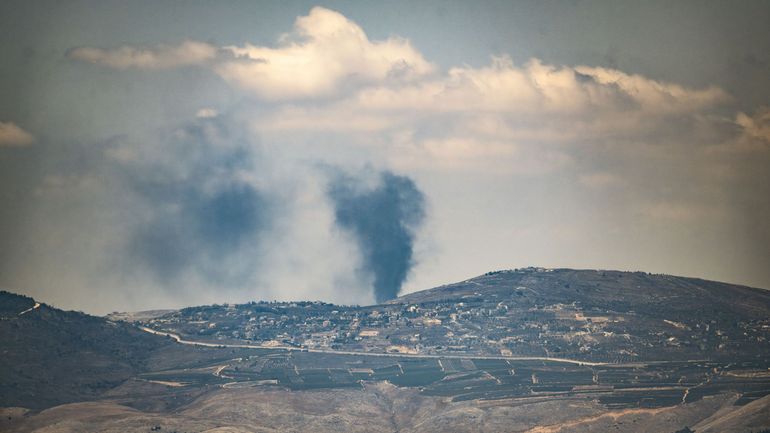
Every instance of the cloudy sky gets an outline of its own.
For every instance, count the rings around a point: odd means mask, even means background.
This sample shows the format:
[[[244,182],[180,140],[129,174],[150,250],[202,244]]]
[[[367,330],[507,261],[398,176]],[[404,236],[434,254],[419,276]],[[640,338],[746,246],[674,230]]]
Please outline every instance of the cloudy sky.
[[[310,2],[4,1],[0,7],[0,233],[0,287],[62,307],[96,313],[263,299],[309,299],[362,305],[499,269],[527,266],[621,269],[692,276],[770,288],[770,26],[770,2],[710,2],[526,1],[518,2]]]

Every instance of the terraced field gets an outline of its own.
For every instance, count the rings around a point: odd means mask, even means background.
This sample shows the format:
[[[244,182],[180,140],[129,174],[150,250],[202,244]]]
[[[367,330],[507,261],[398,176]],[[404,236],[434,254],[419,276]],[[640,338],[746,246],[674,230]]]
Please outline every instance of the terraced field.
[[[361,388],[367,383],[386,381],[401,387],[416,388],[422,395],[445,397],[453,401],[554,398],[597,401],[609,409],[635,408],[657,408],[695,402],[705,397],[734,392],[742,395],[734,404],[743,405],[770,394],[770,377],[765,366],[748,364],[734,365],[709,362],[673,362],[669,363],[589,366],[563,362],[539,360],[512,360],[473,358],[448,358],[390,357],[260,349],[242,349],[234,359],[219,358],[181,369],[167,369],[139,375],[140,379],[162,383],[173,383],[191,387],[217,385],[226,387],[251,386],[286,388],[299,391],[316,389]],[[226,352],[228,347],[205,349]]]

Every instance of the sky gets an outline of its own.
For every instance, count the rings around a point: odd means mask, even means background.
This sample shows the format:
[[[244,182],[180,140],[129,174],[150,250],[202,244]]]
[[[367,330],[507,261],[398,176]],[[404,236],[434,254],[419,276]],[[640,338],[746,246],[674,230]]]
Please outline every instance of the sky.
[[[0,288],[31,296],[58,307],[100,313],[255,300],[319,300],[344,304],[372,304],[405,293],[463,280],[489,271],[529,266],[628,270],[683,275],[770,288],[770,30],[769,2],[496,1],[352,2],[10,1],[0,3]]]

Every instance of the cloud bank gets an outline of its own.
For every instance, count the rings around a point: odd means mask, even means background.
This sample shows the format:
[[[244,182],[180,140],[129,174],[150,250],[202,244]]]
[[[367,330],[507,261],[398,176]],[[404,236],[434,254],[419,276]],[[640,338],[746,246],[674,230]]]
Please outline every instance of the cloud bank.
[[[148,48],[124,46],[113,49],[81,47],[70,50],[68,58],[115,69],[165,69],[179,66],[198,65],[210,63],[217,74],[227,81],[262,98],[270,100],[285,100],[334,96],[347,88],[385,81],[401,82],[413,80],[431,73],[434,68],[407,40],[393,37],[383,41],[370,41],[361,27],[337,12],[320,7],[314,7],[307,16],[298,17],[292,32],[282,35],[276,48],[250,44],[215,47],[204,42],[186,41],[179,45],[160,45]]]
[[[194,41],[185,41],[177,46],[165,45],[160,45],[153,47],[137,47],[125,45],[114,49],[109,49],[94,47],[79,47],[71,49],[67,54],[68,58],[115,69],[146,69],[150,70],[167,69],[183,66],[199,65],[213,60],[217,54],[217,48],[206,43]]]

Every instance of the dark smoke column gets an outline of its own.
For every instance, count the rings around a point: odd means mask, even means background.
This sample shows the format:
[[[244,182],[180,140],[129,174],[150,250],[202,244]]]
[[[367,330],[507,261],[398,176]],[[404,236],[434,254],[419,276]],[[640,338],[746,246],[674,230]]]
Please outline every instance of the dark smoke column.
[[[414,232],[421,224],[424,218],[424,196],[410,178],[384,171],[379,174],[379,184],[372,189],[363,187],[360,180],[344,175],[337,175],[330,185],[329,194],[335,208],[336,223],[341,227],[353,233],[357,240],[362,254],[364,270],[371,272],[374,278],[374,290],[376,301],[380,303],[396,297],[413,263],[413,250]]]

